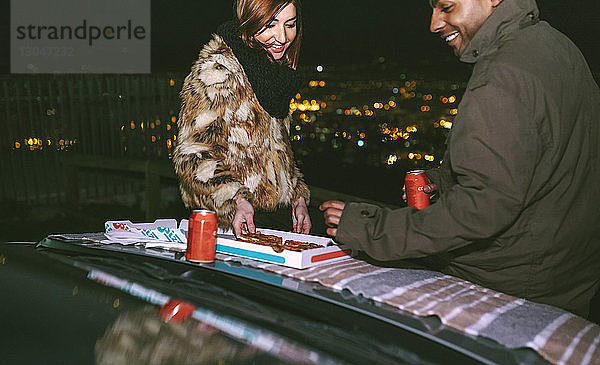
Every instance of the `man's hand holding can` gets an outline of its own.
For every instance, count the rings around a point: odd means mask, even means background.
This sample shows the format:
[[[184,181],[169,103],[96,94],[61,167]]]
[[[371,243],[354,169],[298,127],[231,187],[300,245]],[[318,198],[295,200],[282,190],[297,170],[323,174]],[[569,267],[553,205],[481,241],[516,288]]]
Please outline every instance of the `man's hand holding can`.
[[[423,170],[415,170],[407,172],[403,188],[403,199],[407,204],[409,206],[419,209],[423,209],[429,205],[430,194],[436,191],[436,186],[430,182]]]

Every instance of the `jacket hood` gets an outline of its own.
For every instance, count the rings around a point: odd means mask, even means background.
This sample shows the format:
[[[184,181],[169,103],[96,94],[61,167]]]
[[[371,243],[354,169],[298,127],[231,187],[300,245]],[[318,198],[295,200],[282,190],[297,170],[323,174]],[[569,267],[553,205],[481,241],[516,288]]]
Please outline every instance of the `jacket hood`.
[[[460,57],[461,61],[467,63],[476,63],[478,59],[497,48],[497,44],[502,41],[505,37],[520,29],[539,22],[539,10],[535,0],[503,0],[489,17],[483,24]]]

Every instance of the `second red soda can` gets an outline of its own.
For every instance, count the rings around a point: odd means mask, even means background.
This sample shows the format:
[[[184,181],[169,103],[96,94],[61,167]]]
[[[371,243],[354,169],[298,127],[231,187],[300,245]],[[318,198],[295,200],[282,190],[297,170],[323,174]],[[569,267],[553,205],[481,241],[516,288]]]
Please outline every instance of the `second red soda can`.
[[[216,250],[217,226],[217,220],[215,212],[208,210],[194,210],[191,215],[189,220],[188,229],[186,257],[187,261],[207,263],[214,262]]]

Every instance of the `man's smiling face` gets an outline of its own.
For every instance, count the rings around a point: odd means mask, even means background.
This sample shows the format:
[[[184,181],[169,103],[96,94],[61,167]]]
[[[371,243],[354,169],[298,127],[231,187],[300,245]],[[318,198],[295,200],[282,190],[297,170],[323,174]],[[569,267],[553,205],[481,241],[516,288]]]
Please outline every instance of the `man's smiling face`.
[[[502,0],[431,0],[432,10],[433,8],[430,27],[431,32],[435,33],[441,36],[446,43],[453,48],[456,55],[460,57],[468,45],[487,18],[491,15],[495,8]]]

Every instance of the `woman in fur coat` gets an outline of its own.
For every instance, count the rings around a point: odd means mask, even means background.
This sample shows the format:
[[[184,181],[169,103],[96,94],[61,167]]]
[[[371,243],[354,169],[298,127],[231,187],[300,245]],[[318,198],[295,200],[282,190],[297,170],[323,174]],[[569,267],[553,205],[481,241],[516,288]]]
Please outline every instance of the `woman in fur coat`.
[[[273,211],[282,206],[291,206],[293,231],[308,234],[312,224],[308,213],[309,191],[294,161],[289,136],[290,121],[289,102],[297,92],[300,84],[295,70],[302,33],[301,12],[299,0],[236,0],[236,20],[220,25],[212,39],[204,46],[185,81],[181,92],[182,106],[178,121],[179,133],[173,160],[179,178],[183,202],[188,208],[214,210],[217,215],[219,226],[225,229],[233,228],[236,234],[254,232],[254,210]]]

